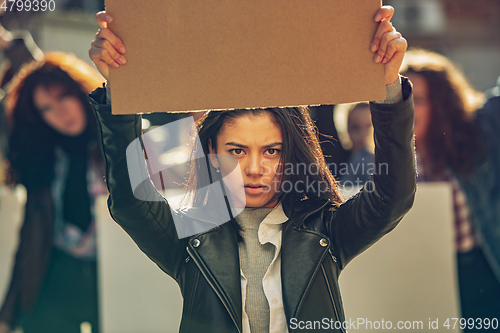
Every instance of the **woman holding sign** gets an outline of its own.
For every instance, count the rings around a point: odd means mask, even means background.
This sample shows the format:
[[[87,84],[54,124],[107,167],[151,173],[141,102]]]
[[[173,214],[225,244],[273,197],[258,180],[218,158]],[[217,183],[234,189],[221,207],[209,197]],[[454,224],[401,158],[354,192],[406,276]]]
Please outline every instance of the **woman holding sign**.
[[[374,54],[374,61],[385,66],[387,100],[370,103],[376,146],[376,162],[389,165],[386,173],[374,175],[362,191],[342,204],[335,182],[324,161],[314,125],[305,107],[217,111],[208,111],[198,122],[193,156],[211,154],[206,160],[214,170],[212,182],[223,182],[230,206],[231,222],[185,237],[179,226],[203,225],[210,217],[197,214],[215,201],[216,191],[212,188],[194,193],[191,207],[175,211],[146,181],[133,189],[127,171],[127,147],[140,136],[140,115],[111,115],[110,86],[93,91],[91,97],[101,129],[101,143],[106,162],[106,177],[110,195],[108,203],[112,216],[159,267],[178,282],[184,299],[180,332],[285,332],[308,327],[318,320],[328,331],[345,332],[344,316],[338,282],[339,273],[355,257],[395,227],[413,204],[416,180],[413,145],[413,107],[410,82],[397,74],[408,44],[390,23],[393,13],[393,7],[382,7],[373,18],[379,25],[371,45],[366,45]],[[96,15],[101,28],[89,52],[91,58],[105,78],[109,78],[109,66],[118,67],[125,64],[125,45],[105,26],[113,20],[105,11]],[[187,186],[191,190],[200,182],[204,159],[193,160]],[[238,204],[245,203],[241,214],[233,214]],[[140,193],[148,193],[149,200],[136,199]]]

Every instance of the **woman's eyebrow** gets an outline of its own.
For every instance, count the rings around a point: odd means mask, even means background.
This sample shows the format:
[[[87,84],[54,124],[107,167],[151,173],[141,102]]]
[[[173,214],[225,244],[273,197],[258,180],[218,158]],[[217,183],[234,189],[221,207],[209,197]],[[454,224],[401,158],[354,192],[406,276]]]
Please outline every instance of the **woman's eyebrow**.
[[[248,148],[248,146],[234,142],[227,142],[225,145],[235,146],[241,148]]]
[[[279,146],[283,145],[282,144],[282,142],[273,142],[275,143],[268,144],[263,146],[263,148],[269,148]]]
[[[248,146],[234,142],[228,142],[224,145],[236,146],[234,147],[244,148],[248,148]],[[265,148],[269,148],[279,146],[283,145],[282,144],[282,142],[276,142],[268,144],[267,144],[261,147]]]
[[[35,107],[39,112],[43,112],[48,110],[50,109],[50,105],[43,105],[39,107],[35,105]]]

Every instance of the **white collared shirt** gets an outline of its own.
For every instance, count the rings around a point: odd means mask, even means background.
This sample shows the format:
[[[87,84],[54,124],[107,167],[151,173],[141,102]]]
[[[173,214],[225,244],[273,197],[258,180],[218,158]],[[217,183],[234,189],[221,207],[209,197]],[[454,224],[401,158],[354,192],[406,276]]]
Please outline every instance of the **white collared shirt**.
[[[272,210],[260,224],[258,231],[258,237],[260,244],[272,243],[276,248],[275,255],[262,280],[263,289],[269,305],[270,313],[270,318],[269,333],[288,333],[288,328],[283,303],[281,277],[281,257],[282,227],[284,222],[288,221],[288,217],[286,216],[280,203]],[[240,268],[241,279],[242,303],[242,317],[243,333],[251,333],[249,319],[245,309],[247,280]]]

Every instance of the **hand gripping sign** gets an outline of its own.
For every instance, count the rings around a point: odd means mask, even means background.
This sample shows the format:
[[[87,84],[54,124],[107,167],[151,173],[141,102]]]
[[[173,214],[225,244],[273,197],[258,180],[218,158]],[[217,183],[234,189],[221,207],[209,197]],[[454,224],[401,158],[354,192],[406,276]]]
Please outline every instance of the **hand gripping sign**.
[[[241,171],[237,158],[227,154],[216,154],[215,156],[229,173],[222,175],[215,170],[202,150],[197,131],[194,138],[194,147],[201,147],[190,154],[187,150],[188,142],[177,141],[184,133],[188,133],[195,128],[192,116],[163,125],[150,131],[131,142],[126,151],[127,166],[132,190],[136,199],[144,201],[164,201],[181,202],[183,198],[192,198],[194,202],[203,202],[195,207],[184,207],[176,209],[170,204],[173,219],[177,233],[180,239],[204,232],[227,222],[242,211],[245,206],[245,196],[244,185]],[[172,168],[185,167],[195,162],[197,166],[196,188],[192,192],[179,195],[179,193],[160,195],[150,179],[158,176],[162,181]]]

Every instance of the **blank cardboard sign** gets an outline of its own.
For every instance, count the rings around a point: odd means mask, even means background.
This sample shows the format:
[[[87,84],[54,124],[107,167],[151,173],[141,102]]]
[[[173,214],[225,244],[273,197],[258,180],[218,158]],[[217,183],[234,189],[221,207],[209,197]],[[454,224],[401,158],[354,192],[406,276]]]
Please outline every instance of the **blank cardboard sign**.
[[[110,80],[112,91],[113,114],[130,114],[148,112],[168,112],[198,110],[329,104],[367,100],[385,99],[384,66],[374,63],[369,47],[377,26],[374,17],[381,4],[381,0],[218,0],[214,2],[203,0],[106,0],[106,10],[115,20],[108,26],[125,43],[127,64],[117,69],[111,67]]]

